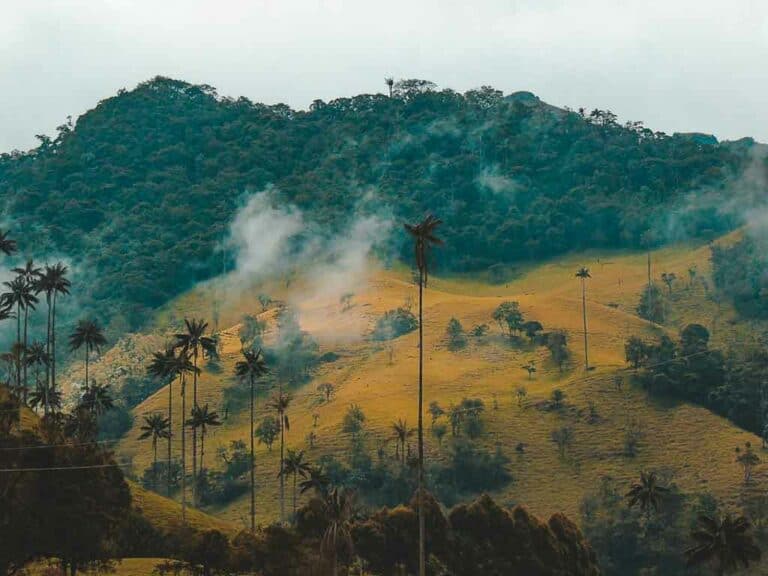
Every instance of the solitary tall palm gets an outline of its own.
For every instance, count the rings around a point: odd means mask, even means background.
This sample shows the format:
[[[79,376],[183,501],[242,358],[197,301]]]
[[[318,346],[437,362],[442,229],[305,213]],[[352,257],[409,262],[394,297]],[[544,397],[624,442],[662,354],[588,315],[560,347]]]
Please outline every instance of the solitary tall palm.
[[[277,412],[279,429],[280,429],[280,462],[279,471],[283,471],[285,459],[285,431],[290,429],[289,420],[287,413],[291,400],[291,396],[280,391],[270,401],[268,406]],[[285,488],[284,475],[280,475],[280,498],[281,522],[285,521],[284,499],[285,495]]]
[[[429,253],[432,246],[442,245],[443,241],[435,236],[435,231],[443,222],[431,215],[427,215],[422,221],[414,225],[405,224],[405,228],[412,238],[414,243],[415,262],[419,272],[419,370],[418,393],[418,494],[419,540],[419,576],[425,576],[426,572],[425,539],[425,523],[423,498],[424,484],[423,412],[423,291],[428,279],[428,267]]]
[[[648,518],[651,512],[657,512],[661,506],[664,496],[669,493],[669,488],[659,484],[657,476],[655,472],[641,472],[640,480],[632,485],[626,496],[630,508],[638,505]]]
[[[147,368],[148,374],[162,381],[168,381],[168,427],[169,433],[167,437],[167,494],[170,498],[171,490],[172,446],[172,426],[173,422],[172,418],[173,412],[172,408],[173,400],[173,392],[172,390],[173,380],[180,375],[175,371],[176,361],[176,355],[173,347],[169,346],[163,351],[154,353],[151,361]]]
[[[727,572],[742,567],[747,568],[751,562],[758,562],[761,557],[761,551],[756,545],[749,531],[751,526],[749,521],[742,516],[734,517],[727,515],[722,519],[706,515],[702,515],[698,517],[697,527],[691,534],[697,544],[685,551],[689,567],[705,564],[711,564],[718,575],[722,576]]]
[[[205,336],[205,332],[209,324],[203,320],[192,319],[192,320],[185,319],[186,332],[175,334],[176,343],[176,347],[187,351],[191,356],[193,365],[196,369],[193,373],[193,409],[198,407],[197,394],[197,376],[198,358],[201,352],[211,356],[215,356],[217,352],[217,343],[216,338]],[[192,446],[193,450],[193,467],[192,471],[193,479],[193,501],[197,503],[197,496],[196,492],[197,484],[196,480],[197,470],[196,453],[197,455],[197,429],[193,428]]]
[[[74,331],[70,334],[69,339],[70,348],[73,352],[83,348],[85,349],[85,392],[88,393],[89,383],[89,359],[90,355],[93,350],[100,354],[101,347],[106,344],[106,338],[104,337],[102,329],[95,320],[80,320]]]
[[[19,277],[23,278],[29,288],[30,292],[34,293],[38,292],[37,287],[37,282],[41,275],[41,269],[35,266],[32,259],[28,259],[24,267],[18,267],[11,269]],[[34,302],[24,307],[23,338],[23,343],[25,355],[24,359],[23,376],[24,389],[28,388],[27,367],[26,357],[28,342],[28,332],[29,310],[34,310],[38,300],[35,296]]]
[[[586,280],[591,277],[590,273],[588,268],[582,267],[577,271],[576,276],[581,279],[582,295],[583,325],[584,331],[585,359],[585,370],[589,370],[588,351],[587,315],[586,308]]]
[[[256,380],[262,378],[268,371],[261,349],[257,350],[258,351],[242,349],[243,360],[237,362],[235,366],[235,374],[242,380],[248,379],[250,386],[250,474],[251,506],[250,510],[251,520],[251,531],[255,532],[255,456],[254,452],[255,432],[254,427],[255,405],[255,386]]]
[[[46,349],[49,361],[46,371],[46,381],[50,383],[47,389],[56,390],[56,355],[55,350],[56,340],[55,336],[57,295],[68,295],[71,282],[65,277],[69,269],[60,262],[52,266],[46,265],[42,274],[38,279],[35,287],[36,291],[45,293],[47,306],[47,326]]]
[[[157,491],[157,477],[158,473],[157,462],[157,444],[159,439],[164,438],[170,438],[170,425],[169,420],[158,413],[154,413],[144,417],[144,423],[141,427],[142,432],[139,437],[139,440],[144,440],[151,437],[153,452],[153,469],[154,487]]]
[[[4,306],[16,308],[17,330],[17,337],[16,341],[20,344],[22,352],[22,361],[17,364],[17,386],[25,385],[22,380],[22,368],[25,343],[22,336],[22,316],[26,316],[30,307],[33,311],[38,300],[34,293],[33,286],[26,279],[23,275],[18,275],[11,281],[7,281],[3,283],[9,290],[2,295]]]
[[[332,576],[338,576],[338,555],[340,551],[351,553],[353,548],[351,529],[356,513],[354,493],[340,489],[333,489],[324,496],[322,509],[324,518],[326,522],[326,528],[321,541],[321,555],[331,562]]]
[[[208,403],[201,407],[193,407],[191,418],[187,419],[187,424],[195,430],[199,428],[201,432],[200,467],[200,471],[204,471],[204,443],[206,435],[208,431],[208,427],[215,426],[220,426],[222,423],[217,412],[209,410]]]
[[[297,451],[289,449],[282,469],[280,475],[282,476],[293,475],[293,515],[295,519],[297,507],[297,480],[299,475],[303,478],[307,477],[311,469],[310,464],[304,458],[305,452],[302,450]]]

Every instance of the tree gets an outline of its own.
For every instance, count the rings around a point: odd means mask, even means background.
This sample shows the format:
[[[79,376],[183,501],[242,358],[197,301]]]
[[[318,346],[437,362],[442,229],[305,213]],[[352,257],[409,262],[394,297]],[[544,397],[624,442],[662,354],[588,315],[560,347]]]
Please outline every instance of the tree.
[[[584,332],[585,360],[585,370],[589,370],[588,351],[588,337],[587,322],[586,299],[586,280],[591,277],[590,273],[588,268],[582,267],[577,271],[576,276],[581,280],[582,296],[583,326]]]
[[[258,343],[260,344],[261,338],[266,326],[265,322],[258,319],[250,315],[244,315],[241,321],[241,325],[238,332],[238,336],[241,343],[241,348],[252,347]]]
[[[259,443],[265,444],[271,452],[272,446],[280,431],[280,427],[278,421],[272,416],[266,416],[258,426],[255,432],[255,436],[259,438]]]
[[[664,272],[660,275],[662,280],[667,287],[670,297],[672,294],[672,284],[676,281],[677,277],[674,272],[670,273]]]
[[[413,428],[409,428],[406,420],[401,418],[391,425],[394,433],[394,437],[396,444],[396,459],[400,460],[401,465],[405,466],[406,460],[406,445],[408,438],[412,437],[415,431]]]
[[[261,306],[263,312],[267,310],[272,303],[272,299],[267,295],[262,293],[258,295],[258,299]]]
[[[299,483],[300,493],[304,494],[309,491],[314,491],[317,496],[324,497],[330,484],[330,480],[324,471],[322,466],[310,466],[307,479]]]
[[[9,231],[4,231],[0,230],[0,250],[4,255],[9,256],[13,254],[17,251],[17,242],[9,237]]]
[[[737,455],[736,462],[740,464],[743,469],[744,483],[748,484],[751,479],[752,471],[757,464],[759,464],[760,460],[759,456],[755,453],[751,445],[751,442],[746,441],[744,451],[740,447],[736,447],[735,451]]]
[[[737,570],[741,567],[747,568],[753,562],[758,562],[761,557],[761,551],[754,542],[753,538],[749,531],[752,524],[743,516],[734,517],[729,514],[722,518],[702,514],[698,517],[697,526],[691,534],[695,544],[684,552],[689,566],[697,566],[705,564],[712,565],[716,573],[721,576],[732,570]]]
[[[215,426],[220,426],[222,423],[217,412],[209,410],[209,404],[192,408],[191,416],[187,421],[187,425],[191,426],[193,430],[200,429],[201,433],[200,466],[200,471],[204,470],[204,443],[206,435],[208,431],[208,427]]]
[[[648,352],[647,347],[643,340],[636,336],[632,336],[625,342],[625,357],[627,362],[631,363],[633,367],[636,371],[647,358]]]
[[[550,401],[553,407],[557,409],[561,408],[566,396],[565,392],[558,388],[553,390],[550,397]]]
[[[687,270],[689,278],[689,288],[692,287],[696,279],[698,270],[697,271],[697,267],[694,263]]]
[[[100,354],[101,347],[106,344],[106,339],[100,326],[95,320],[84,319],[79,321],[75,329],[69,336],[69,342],[70,348],[73,352],[78,350],[83,347],[85,351],[85,390],[87,394],[89,386],[89,356],[93,350]]]
[[[462,348],[466,345],[466,337],[464,329],[459,320],[453,317],[449,321],[446,332],[449,342],[449,348],[452,350],[458,350]]]
[[[194,319],[190,320],[185,318],[184,322],[186,328],[185,332],[175,334],[175,346],[187,352],[191,357],[192,363],[195,369],[193,373],[193,410],[198,407],[197,395],[198,383],[198,358],[201,352],[215,358],[217,354],[217,341],[215,337],[209,337],[204,334],[208,327],[208,323],[201,319]],[[197,483],[196,479],[197,471],[196,457],[197,441],[197,428],[193,427],[192,443],[193,455],[193,466],[192,470],[193,484],[193,502],[197,503]]]
[[[432,427],[434,427],[436,420],[445,414],[445,412],[442,408],[437,401],[431,401],[429,405],[428,410],[431,416],[431,423]]]
[[[394,78],[390,77],[389,77],[384,78],[385,84],[388,88],[389,99],[390,97],[391,99],[393,94]]]
[[[186,478],[187,474],[186,463],[186,379],[188,374],[196,374],[199,370],[193,364],[187,351],[182,349],[172,355],[169,364],[168,373],[177,376],[180,381],[180,390],[182,402],[181,435],[181,479],[182,501],[182,521],[186,523]],[[169,483],[171,478],[170,469],[170,460],[169,463]]]
[[[552,431],[551,437],[558,447],[561,459],[565,456],[566,449],[572,444],[574,436],[573,429],[567,426],[565,426]]]
[[[170,439],[170,426],[168,418],[164,417],[158,413],[153,413],[144,417],[144,423],[141,427],[141,433],[138,440],[151,439],[153,451],[153,470],[154,474],[155,490],[157,490],[157,446],[158,440],[162,438]]]
[[[342,432],[350,434],[355,438],[362,431],[366,417],[362,410],[358,404],[353,403],[349,407],[344,417],[342,424]]]
[[[528,379],[531,380],[533,375],[537,370],[536,368],[535,361],[531,360],[526,364],[521,367],[528,372]]]
[[[8,291],[2,294],[2,308],[16,308],[17,332],[16,342],[20,345],[22,354],[20,360],[17,364],[17,369],[16,380],[17,386],[26,388],[26,384],[22,379],[22,367],[24,363],[25,349],[25,345],[22,333],[22,310],[25,318],[30,308],[34,310],[35,306],[39,299],[34,295],[33,285],[26,279],[24,275],[17,275],[13,280],[4,282],[3,285],[7,287]]]
[[[302,450],[297,451],[289,449],[282,469],[279,476],[284,476],[293,475],[293,515],[295,519],[297,507],[297,483],[298,475],[305,479],[311,470],[311,465],[304,458],[305,452]]]
[[[349,311],[352,307],[352,301],[355,293],[348,292],[343,294],[340,298],[340,304],[342,308],[342,311]]]
[[[519,308],[519,302],[507,301],[501,303],[493,312],[492,317],[498,324],[503,333],[505,330],[511,339],[513,333],[521,331],[523,324],[523,315]]]
[[[280,472],[284,468],[285,454],[285,432],[290,428],[287,412],[291,402],[291,396],[280,391],[270,401],[268,405],[270,409],[274,410],[277,415],[277,423],[279,428],[280,438],[280,464],[279,468]],[[280,499],[281,521],[285,522],[284,495],[285,491],[284,476],[280,475]]]
[[[660,484],[656,473],[641,471],[639,481],[631,485],[630,489],[625,496],[628,501],[628,506],[632,508],[637,505],[645,515],[647,519],[652,512],[658,512],[666,495],[670,492],[669,488]]]
[[[48,412],[47,396],[48,384],[41,381],[41,367],[47,367],[49,362],[46,350],[46,346],[41,342],[35,341],[27,348],[27,352],[25,360],[25,365],[33,367],[34,372],[35,386],[34,390],[43,392],[40,400],[46,415]]]
[[[418,389],[418,504],[419,526],[419,576],[426,576],[425,536],[424,509],[423,503],[424,479],[423,407],[423,352],[424,348],[423,333],[423,292],[428,280],[429,265],[428,264],[431,247],[444,244],[442,240],[435,235],[437,228],[442,224],[441,220],[431,215],[427,215],[422,221],[414,225],[405,224],[405,229],[412,238],[414,245],[415,262],[419,273],[419,366]]]
[[[561,373],[570,355],[567,346],[567,336],[565,332],[560,330],[547,333],[546,344],[552,359],[558,367]]]
[[[447,427],[444,423],[439,423],[433,425],[431,429],[433,435],[437,440],[441,448],[443,439],[447,432]]]
[[[47,306],[47,323],[46,352],[51,364],[47,368],[46,381],[50,381],[47,390],[56,390],[56,312],[57,296],[69,294],[71,283],[67,276],[68,268],[60,262],[52,266],[46,265],[41,277],[38,279],[36,289],[45,293]]]
[[[321,541],[321,556],[331,562],[331,570],[332,576],[338,576],[338,559],[339,553],[351,555],[354,546],[351,531],[352,524],[356,516],[355,499],[355,493],[340,489],[332,489],[325,497],[322,502],[323,515],[326,526]]]
[[[103,385],[93,382],[91,386],[84,392],[81,401],[81,406],[89,411],[95,416],[99,416],[114,408],[114,402],[111,391],[110,385]]]
[[[243,349],[241,352],[244,359],[237,362],[235,368],[235,372],[238,378],[242,380],[248,380],[250,387],[250,456],[251,460],[250,467],[250,500],[251,532],[255,532],[255,456],[254,443],[255,431],[254,427],[255,405],[255,386],[256,380],[264,377],[268,371],[261,349],[256,351]]]
[[[521,327],[522,331],[525,333],[532,345],[534,343],[537,336],[543,329],[543,327],[541,323],[535,320],[530,320],[523,323]]]
[[[518,386],[516,389],[516,394],[518,403],[518,407],[522,408],[522,403],[525,398],[527,395],[527,389],[523,386]]]
[[[330,398],[335,390],[333,384],[329,382],[326,382],[319,384],[317,390],[323,394],[325,398],[326,403],[330,402]]]
[[[11,270],[19,277],[22,278],[31,292],[40,292],[37,288],[37,283],[41,275],[41,269],[35,266],[32,259],[28,259],[24,267],[16,267]],[[26,392],[28,388],[27,369],[28,364],[26,356],[28,351],[28,332],[29,310],[35,310],[35,305],[38,301],[36,295],[32,301],[28,302],[24,309],[24,319],[23,338],[22,342],[24,347],[23,370],[23,380],[25,395],[24,401],[26,402]]]

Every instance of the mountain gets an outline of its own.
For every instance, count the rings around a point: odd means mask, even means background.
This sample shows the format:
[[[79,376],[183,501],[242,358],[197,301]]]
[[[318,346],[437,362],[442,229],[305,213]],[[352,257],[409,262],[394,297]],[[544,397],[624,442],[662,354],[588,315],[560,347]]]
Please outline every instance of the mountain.
[[[221,251],[231,219],[247,194],[272,186],[278,202],[300,208],[321,234],[345,227],[359,213],[384,213],[397,220],[411,220],[429,210],[443,218],[446,247],[435,258],[441,271],[482,271],[592,247],[637,247],[683,237],[711,236],[737,225],[739,220],[687,205],[692,192],[705,189],[721,195],[750,162],[750,146],[655,132],[634,121],[621,126],[609,111],[575,112],[548,105],[527,91],[507,95],[488,87],[461,94],[415,79],[399,82],[392,98],[376,93],[313,103],[307,112],[218,96],[214,88],[158,77],[100,102],[93,110],[60,126],[54,138],[41,136],[38,149],[0,155],[0,197],[9,226],[35,246],[38,258],[64,256],[83,273],[77,289],[82,306],[110,321],[114,332],[140,327],[151,311],[198,282],[226,270],[235,257],[230,250]],[[394,257],[409,253],[402,242],[393,241],[390,251]],[[682,204],[686,207],[671,225],[668,214]]]

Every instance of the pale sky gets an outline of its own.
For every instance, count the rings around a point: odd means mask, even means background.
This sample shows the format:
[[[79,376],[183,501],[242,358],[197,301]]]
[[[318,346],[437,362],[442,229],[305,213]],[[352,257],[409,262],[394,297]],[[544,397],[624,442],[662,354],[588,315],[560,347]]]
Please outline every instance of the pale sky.
[[[463,0],[182,0],[0,0],[0,151],[33,147],[36,133],[52,134],[69,113],[76,117],[118,91],[158,75],[213,85],[222,94],[267,103],[283,102],[304,109],[314,100],[384,91],[383,77],[423,78],[460,91],[488,84],[506,92],[528,89],[555,106],[611,108],[623,120],[642,120],[653,130],[708,132],[727,140],[748,135],[768,142],[768,3],[763,0]]]

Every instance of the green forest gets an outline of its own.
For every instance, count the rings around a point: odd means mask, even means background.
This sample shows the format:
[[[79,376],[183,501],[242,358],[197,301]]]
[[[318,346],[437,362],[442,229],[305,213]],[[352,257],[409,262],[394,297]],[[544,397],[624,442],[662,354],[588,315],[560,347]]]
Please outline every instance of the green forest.
[[[278,201],[297,206],[321,232],[342,227],[357,213],[384,212],[402,220],[414,220],[430,209],[441,213],[446,247],[435,255],[437,270],[512,273],[516,264],[589,247],[641,247],[689,237],[711,237],[740,223],[708,206],[677,211],[698,190],[724,190],[749,161],[751,140],[718,143],[714,138],[695,134],[666,135],[636,122],[620,123],[611,111],[561,109],[544,103],[528,91],[506,95],[488,86],[462,94],[419,79],[396,82],[389,94],[366,94],[325,102],[317,99],[306,111],[219,96],[213,87],[158,77],[104,100],[76,121],[68,118],[53,137],[39,135],[37,149],[0,154],[0,200],[15,229],[37,247],[36,258],[63,257],[87,270],[78,281],[82,304],[119,329],[136,329],[146,320],[148,312],[198,281],[219,274],[230,256],[220,252],[231,218],[248,194],[274,185]],[[406,257],[410,247],[393,241],[390,255]]]

